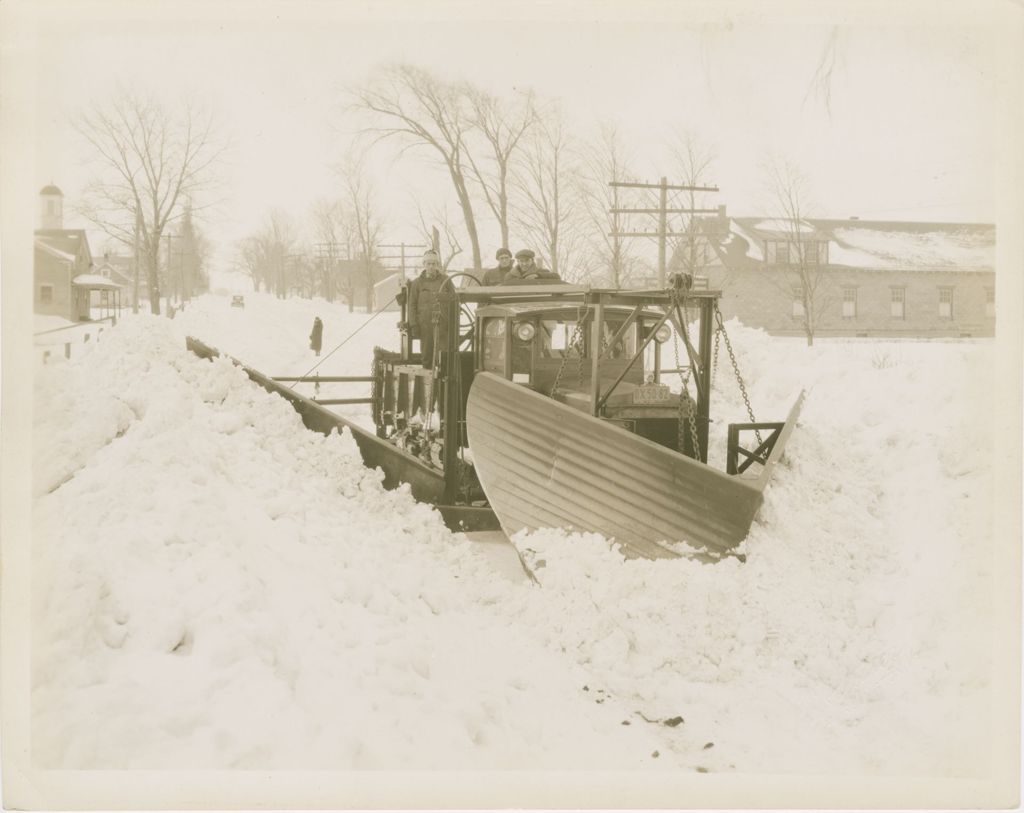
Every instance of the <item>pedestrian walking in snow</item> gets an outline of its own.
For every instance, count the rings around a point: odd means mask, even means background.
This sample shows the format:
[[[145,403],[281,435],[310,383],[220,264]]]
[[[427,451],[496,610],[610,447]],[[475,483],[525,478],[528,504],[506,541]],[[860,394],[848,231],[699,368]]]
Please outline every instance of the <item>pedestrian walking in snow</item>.
[[[309,338],[310,342],[310,348],[314,351],[316,356],[319,358],[322,346],[323,324],[319,317],[315,317],[311,333]]]

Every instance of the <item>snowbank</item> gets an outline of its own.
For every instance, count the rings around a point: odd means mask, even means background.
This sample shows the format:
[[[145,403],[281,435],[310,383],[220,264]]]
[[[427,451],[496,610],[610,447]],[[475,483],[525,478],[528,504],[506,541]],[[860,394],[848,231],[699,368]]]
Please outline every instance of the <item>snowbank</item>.
[[[578,767],[871,775],[980,776],[986,769],[991,694],[992,422],[984,414],[989,405],[966,394],[992,392],[991,343],[817,342],[813,348],[729,323],[730,336],[759,421],[782,417],[801,388],[810,388],[800,425],[745,546],[746,562],[626,561],[602,538],[548,529],[513,540],[536,573],[538,585],[498,576],[470,541],[448,532],[432,509],[380,487],[378,475],[363,468],[350,438],[311,435],[285,403],[252,385],[228,361],[203,362],[184,351],[188,332],[272,375],[301,374],[318,362],[304,345],[314,314],[325,323],[323,373],[350,374],[367,369],[373,345],[395,346],[393,313],[371,321],[336,305],[251,296],[245,310],[229,309],[226,298],[204,297],[173,319],[130,318],[78,360],[38,370],[36,442],[34,555],[33,746],[37,761],[59,768],[548,768]],[[748,419],[723,347],[716,378],[712,462],[723,463],[725,422]]]

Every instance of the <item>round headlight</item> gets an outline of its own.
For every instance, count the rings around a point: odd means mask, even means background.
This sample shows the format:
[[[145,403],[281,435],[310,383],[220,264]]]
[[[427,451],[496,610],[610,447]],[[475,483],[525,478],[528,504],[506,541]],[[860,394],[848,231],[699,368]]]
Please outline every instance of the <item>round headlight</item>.
[[[524,342],[532,340],[535,334],[535,326],[529,322],[521,322],[516,327],[515,334],[517,338]]]
[[[672,332],[670,326],[664,323],[656,332],[654,338],[659,343],[664,343],[671,338]]]

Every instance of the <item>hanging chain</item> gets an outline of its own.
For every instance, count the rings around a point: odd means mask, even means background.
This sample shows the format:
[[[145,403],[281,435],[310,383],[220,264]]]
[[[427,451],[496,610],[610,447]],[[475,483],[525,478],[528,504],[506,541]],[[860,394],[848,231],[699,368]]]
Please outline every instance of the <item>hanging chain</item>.
[[[577,383],[579,386],[582,382],[582,368],[583,350],[581,338],[583,325],[582,310],[581,306],[577,311],[577,322],[576,327],[563,353],[562,361],[558,370],[551,390],[549,395],[554,396],[559,389],[560,384],[568,359],[568,355],[570,348],[575,348],[577,353]]]
[[[751,423],[757,423],[739,367],[719,309],[715,302],[715,315],[717,323],[716,334],[716,347],[719,333],[724,338],[726,347],[743,400]],[[763,443],[760,431],[755,428],[755,434],[759,446]]]
[[[679,342],[677,333],[673,330],[673,343],[677,372],[681,381],[681,389],[678,412],[677,425],[677,440],[679,452],[683,453],[685,446],[685,431],[687,426],[689,427],[695,458],[699,460],[701,456],[695,416],[696,411],[694,400],[690,397],[688,387],[693,367],[687,366],[687,373],[683,375],[679,353]]]

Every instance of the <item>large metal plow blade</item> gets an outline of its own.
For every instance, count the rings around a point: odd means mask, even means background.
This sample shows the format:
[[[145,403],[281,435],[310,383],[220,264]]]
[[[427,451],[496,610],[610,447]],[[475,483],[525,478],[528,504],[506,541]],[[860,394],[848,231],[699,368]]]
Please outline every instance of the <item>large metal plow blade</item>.
[[[548,527],[595,532],[619,543],[628,557],[667,558],[690,554],[682,542],[714,557],[725,554],[744,540],[761,502],[767,478],[749,479],[731,476],[602,420],[593,417],[491,373],[477,373],[470,392],[467,409],[468,438],[478,477],[506,534]],[[799,401],[787,422],[787,431],[795,423]],[[781,437],[772,459],[781,453]]]

